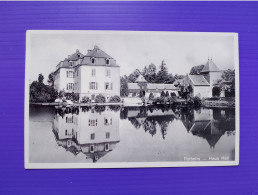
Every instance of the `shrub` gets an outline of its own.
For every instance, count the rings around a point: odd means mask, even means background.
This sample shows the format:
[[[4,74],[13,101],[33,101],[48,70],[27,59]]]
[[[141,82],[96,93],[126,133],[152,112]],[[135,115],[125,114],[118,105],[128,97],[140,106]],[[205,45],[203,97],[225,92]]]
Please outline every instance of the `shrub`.
[[[149,100],[153,101],[154,100],[154,96],[152,92],[151,92],[149,96]]]
[[[105,95],[104,97],[102,94],[100,94],[95,97],[95,102],[98,103],[105,103],[106,101]]]
[[[170,92],[166,91],[165,96],[168,97],[169,97],[169,93]]]
[[[86,96],[82,97],[81,103],[90,103],[90,98]]]
[[[161,97],[165,97],[165,95],[166,95],[164,91],[161,92]]]
[[[176,96],[175,92],[171,92],[171,97],[176,97]]]
[[[202,101],[198,96],[194,96],[196,97],[193,97],[193,101],[194,107],[200,107],[202,103]]]
[[[70,100],[74,102],[78,102],[79,100],[79,94],[77,93],[71,92],[73,93],[65,93],[65,96],[67,100]]]
[[[111,96],[109,100],[110,103],[116,103],[121,102],[121,98],[119,96],[115,95],[116,96]]]

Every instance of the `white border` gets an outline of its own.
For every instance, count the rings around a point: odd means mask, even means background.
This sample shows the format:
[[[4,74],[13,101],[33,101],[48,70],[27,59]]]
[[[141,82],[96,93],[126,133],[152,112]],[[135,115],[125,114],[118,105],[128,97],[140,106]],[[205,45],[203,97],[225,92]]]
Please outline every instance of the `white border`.
[[[188,167],[211,166],[235,166],[239,165],[239,160],[240,130],[240,123],[239,112],[240,108],[239,101],[239,97],[240,93],[239,88],[239,54],[238,37],[238,33],[232,33],[198,32],[186,32],[152,31],[100,31],[72,30],[67,30],[63,31],[59,30],[28,30],[26,33],[26,49],[25,82],[25,86],[24,123],[24,151],[25,169],[52,169],[75,168],[120,168],[161,167]],[[29,74],[29,67],[31,67],[31,63],[29,57],[31,54],[31,35],[34,34],[91,34],[93,33],[96,34],[143,34],[150,33],[163,34],[170,33],[184,35],[186,36],[195,34],[202,35],[206,35],[207,34],[217,36],[225,36],[225,35],[234,37],[234,51],[235,73],[235,77],[236,95],[235,104],[236,102],[235,111],[236,130],[235,139],[235,161],[192,161],[170,162],[119,162],[107,163],[109,162],[101,163],[30,163],[29,160]]]

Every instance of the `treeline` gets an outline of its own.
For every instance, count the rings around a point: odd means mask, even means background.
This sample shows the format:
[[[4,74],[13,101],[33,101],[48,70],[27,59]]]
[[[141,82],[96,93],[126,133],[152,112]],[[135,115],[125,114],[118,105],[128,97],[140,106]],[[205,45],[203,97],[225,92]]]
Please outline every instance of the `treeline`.
[[[160,65],[158,71],[156,66],[152,62],[149,66],[145,66],[141,71],[138,69],[134,70],[131,74],[120,77],[120,81],[121,85],[120,90],[120,95],[123,96],[127,96],[128,94],[128,83],[134,83],[137,81],[136,80],[140,74],[143,75],[143,76],[148,83],[158,83],[173,84],[174,81],[178,79],[184,78],[184,76],[182,75],[177,75],[177,73],[174,77],[173,74],[168,72],[167,65],[166,65],[164,60],[163,60]]]
[[[37,81],[33,81],[30,86],[30,94],[29,98],[30,102],[36,103],[47,102],[52,102],[58,97],[58,93],[54,88],[54,80],[53,73],[50,73],[48,79],[48,85],[45,85],[44,82],[44,76],[41,74],[39,74],[38,79]]]

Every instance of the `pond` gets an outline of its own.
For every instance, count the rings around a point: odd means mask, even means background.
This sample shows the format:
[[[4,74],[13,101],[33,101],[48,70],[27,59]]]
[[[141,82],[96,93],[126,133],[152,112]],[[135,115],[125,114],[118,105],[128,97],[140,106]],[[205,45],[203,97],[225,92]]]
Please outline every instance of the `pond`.
[[[51,106],[40,106],[30,105],[29,142],[29,163],[75,163],[122,162],[166,162],[191,161],[198,160],[203,161],[224,160],[231,161],[235,160],[235,109],[209,109],[203,108],[196,110],[185,107],[157,107],[153,106],[143,107],[96,106],[88,107],[73,107],[59,108]]]

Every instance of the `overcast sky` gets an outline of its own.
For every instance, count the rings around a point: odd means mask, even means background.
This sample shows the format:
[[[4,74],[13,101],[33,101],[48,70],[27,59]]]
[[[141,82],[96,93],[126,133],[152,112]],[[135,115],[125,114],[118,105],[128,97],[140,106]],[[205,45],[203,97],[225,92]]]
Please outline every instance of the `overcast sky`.
[[[220,69],[234,68],[234,37],[230,34],[221,34],[218,36],[213,33],[175,33],[171,32],[162,33],[138,32],[134,33],[126,32],[107,32],[101,31],[97,32],[89,31],[67,31],[63,34],[64,31],[43,31],[45,32],[34,31],[30,35],[29,54],[28,61],[30,61],[30,81],[36,80],[39,73],[43,74],[47,80],[48,74],[55,70],[57,64],[71,54],[75,53],[76,49],[85,55],[89,49],[93,49],[94,44],[118,61],[117,62],[120,67],[121,75],[129,74],[137,68],[141,70],[153,62],[158,68],[164,58],[167,65],[169,73],[176,74],[184,74],[189,73],[191,67],[205,63],[210,55],[215,63]]]

